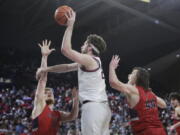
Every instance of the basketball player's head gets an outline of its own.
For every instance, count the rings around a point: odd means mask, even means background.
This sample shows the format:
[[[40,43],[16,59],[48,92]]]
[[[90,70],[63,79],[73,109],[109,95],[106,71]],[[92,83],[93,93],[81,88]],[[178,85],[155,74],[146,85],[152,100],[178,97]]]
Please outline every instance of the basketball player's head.
[[[95,55],[95,56],[99,56],[104,52],[105,52],[107,44],[106,46],[106,43],[102,37],[98,35],[94,34],[90,34],[87,38],[85,42],[84,43],[84,44],[81,48],[81,52],[85,54],[90,54],[88,53]]]
[[[180,94],[176,92],[172,92],[170,95],[170,99],[171,105],[175,108],[178,106],[180,106]]]
[[[149,80],[150,76],[148,71],[145,69],[140,67],[137,67],[133,68],[131,75],[130,73],[128,77],[129,82],[127,83],[131,83],[129,84],[140,86],[144,88],[145,89],[149,89]]]
[[[53,89],[51,88],[45,88],[45,100],[47,105],[49,105],[54,104],[54,98]]]

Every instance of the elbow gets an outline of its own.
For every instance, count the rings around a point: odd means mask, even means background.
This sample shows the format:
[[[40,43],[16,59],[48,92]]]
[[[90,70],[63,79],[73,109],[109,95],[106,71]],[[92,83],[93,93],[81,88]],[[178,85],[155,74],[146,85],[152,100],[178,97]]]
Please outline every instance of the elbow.
[[[77,114],[72,114],[70,117],[70,121],[76,120],[78,116],[78,112]]]
[[[67,49],[63,47],[61,48],[61,52],[64,56],[67,52]]]
[[[165,102],[163,103],[159,106],[161,109],[165,109],[167,106]]]
[[[164,105],[163,103],[162,108],[167,108],[167,105],[164,101]]]
[[[71,50],[72,49],[68,47],[64,47],[62,44],[61,53],[66,56],[67,55],[68,55]]]
[[[117,83],[115,80],[111,79],[109,79],[109,83],[112,88],[116,88],[115,87]]]
[[[72,120],[76,120],[78,116],[79,115],[74,115],[72,118]]]

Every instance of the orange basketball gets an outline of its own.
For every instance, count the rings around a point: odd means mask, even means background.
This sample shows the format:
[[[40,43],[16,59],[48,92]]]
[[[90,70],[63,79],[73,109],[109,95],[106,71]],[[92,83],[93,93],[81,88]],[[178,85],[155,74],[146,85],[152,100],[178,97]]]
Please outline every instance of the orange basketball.
[[[68,6],[64,5],[65,6],[61,6],[57,8],[55,12],[54,17],[57,23],[61,25],[65,25],[67,22],[67,17],[66,19],[65,13],[66,13],[70,10],[72,10],[72,8]]]

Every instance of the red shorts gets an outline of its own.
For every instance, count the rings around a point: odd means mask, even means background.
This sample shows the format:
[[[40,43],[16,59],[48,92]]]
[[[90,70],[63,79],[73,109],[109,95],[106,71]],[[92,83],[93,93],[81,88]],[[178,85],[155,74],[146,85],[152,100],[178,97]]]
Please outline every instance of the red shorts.
[[[164,129],[162,128],[149,128],[147,129],[146,129],[142,131],[135,133],[133,134],[136,135],[167,135]]]

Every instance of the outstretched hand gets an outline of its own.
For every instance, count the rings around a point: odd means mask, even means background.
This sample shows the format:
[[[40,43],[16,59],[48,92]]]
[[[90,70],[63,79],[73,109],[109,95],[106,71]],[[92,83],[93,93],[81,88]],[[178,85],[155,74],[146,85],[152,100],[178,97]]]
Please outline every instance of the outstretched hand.
[[[46,56],[50,55],[52,51],[55,51],[54,47],[53,49],[51,49],[49,48],[51,44],[51,41],[45,40],[43,40],[41,45],[40,43],[38,44],[41,49],[42,56]]]
[[[109,66],[114,69],[116,69],[118,67],[120,59],[118,55],[113,55],[113,57],[112,58]]]
[[[69,10],[65,15],[67,19],[67,26],[72,26],[72,28],[75,22],[76,16],[76,14],[73,10]]]

